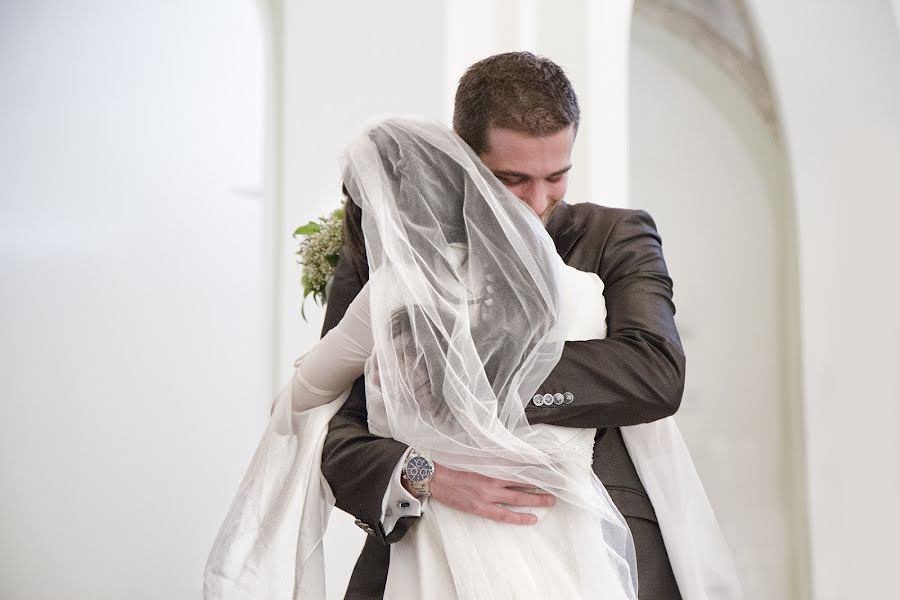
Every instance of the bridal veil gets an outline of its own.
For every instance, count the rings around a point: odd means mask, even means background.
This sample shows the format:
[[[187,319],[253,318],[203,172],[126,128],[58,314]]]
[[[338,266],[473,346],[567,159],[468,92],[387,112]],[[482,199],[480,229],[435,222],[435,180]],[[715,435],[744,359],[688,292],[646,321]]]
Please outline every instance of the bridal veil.
[[[608,565],[622,598],[637,599],[636,555],[630,530],[600,481],[547,432],[528,423],[524,407],[558,361],[564,345],[564,315],[559,314],[559,263],[554,244],[537,216],[498,181],[463,141],[439,124],[411,119],[391,119],[372,126],[347,149],[341,161],[344,182],[353,201],[361,206],[370,274],[369,287],[373,350],[365,365],[369,428],[375,434],[403,442],[442,465],[541,488],[582,509],[589,519],[579,533],[579,547],[589,549],[572,557],[572,569],[591,570],[600,560]],[[216,539],[205,571],[204,598],[324,598],[323,536],[334,499],[320,469],[322,448],[328,423],[350,391],[317,408],[296,411],[292,402],[294,377],[276,398],[272,418]],[[710,558],[725,545],[684,445],[673,422],[622,428],[633,459],[657,510],[669,553],[680,547],[672,532],[707,545],[689,552],[685,566],[672,559],[676,573],[691,573],[698,592],[682,593],[686,599],[732,598],[730,563]],[[448,563],[460,596],[476,598],[491,574],[479,569],[464,530],[442,530]],[[516,548],[491,548],[512,560],[517,561]],[[720,584],[723,595],[702,593],[704,586]],[[674,473],[686,474],[686,481],[672,481]]]

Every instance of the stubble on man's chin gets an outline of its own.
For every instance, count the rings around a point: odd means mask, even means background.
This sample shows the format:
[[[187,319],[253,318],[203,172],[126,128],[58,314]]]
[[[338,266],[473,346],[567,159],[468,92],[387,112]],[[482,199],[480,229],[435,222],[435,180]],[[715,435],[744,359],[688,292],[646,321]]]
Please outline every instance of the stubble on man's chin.
[[[541,221],[545,228],[546,228],[553,214],[563,201],[559,200],[553,207],[546,211],[539,217]]]

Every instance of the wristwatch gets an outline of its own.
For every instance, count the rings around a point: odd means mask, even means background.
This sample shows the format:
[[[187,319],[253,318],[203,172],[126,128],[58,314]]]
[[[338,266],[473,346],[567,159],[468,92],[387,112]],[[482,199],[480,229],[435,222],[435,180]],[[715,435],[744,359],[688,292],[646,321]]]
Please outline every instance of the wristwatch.
[[[417,496],[430,496],[429,484],[434,474],[434,463],[425,456],[418,453],[413,449],[401,473],[401,477],[409,482],[412,489]]]

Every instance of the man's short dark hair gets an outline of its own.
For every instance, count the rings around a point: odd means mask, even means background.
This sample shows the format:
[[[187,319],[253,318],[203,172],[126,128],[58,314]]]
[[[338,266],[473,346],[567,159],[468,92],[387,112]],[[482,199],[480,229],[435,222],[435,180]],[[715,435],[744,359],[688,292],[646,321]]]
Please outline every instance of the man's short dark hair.
[[[572,125],[577,132],[580,113],[574,88],[561,67],[547,58],[523,51],[498,54],[484,59],[470,66],[460,80],[455,97],[453,126],[462,139],[479,154],[487,151],[487,132],[490,127],[506,128],[534,136],[548,136]]]

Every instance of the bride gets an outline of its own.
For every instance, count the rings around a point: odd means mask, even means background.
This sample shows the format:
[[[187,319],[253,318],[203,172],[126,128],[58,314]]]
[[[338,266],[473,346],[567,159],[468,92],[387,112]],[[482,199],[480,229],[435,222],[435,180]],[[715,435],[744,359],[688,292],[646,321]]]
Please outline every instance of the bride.
[[[595,430],[528,424],[524,407],[558,360],[565,340],[603,338],[606,332],[602,282],[597,275],[565,266],[538,217],[499,182],[464,142],[443,126],[425,121],[393,119],[374,126],[350,146],[343,157],[343,177],[350,197],[362,210],[370,278],[339,324],[295,364],[294,376],[277,397],[270,422],[217,537],[205,568],[204,598],[325,598],[322,539],[334,499],[320,469],[322,447],[328,423],[361,373],[365,373],[370,432],[403,442],[440,465],[517,482],[525,489],[552,493],[558,500],[552,508],[532,509],[539,517],[537,524],[521,528],[465,513],[433,501],[415,527],[393,545],[385,598],[583,598],[636,599],[638,586],[634,547],[629,529],[591,467]],[[655,508],[683,598],[738,598],[737,585],[712,512],[672,418],[622,429],[627,446]]]

